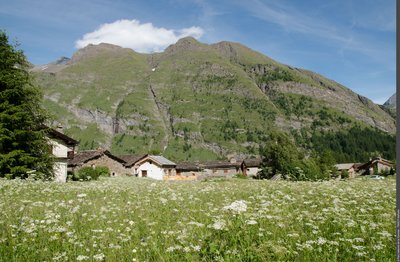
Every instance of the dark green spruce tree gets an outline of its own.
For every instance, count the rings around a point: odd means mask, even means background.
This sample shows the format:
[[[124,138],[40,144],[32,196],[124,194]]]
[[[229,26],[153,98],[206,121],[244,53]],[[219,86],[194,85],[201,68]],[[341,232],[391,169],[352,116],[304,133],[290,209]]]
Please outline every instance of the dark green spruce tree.
[[[17,46],[9,43],[8,36],[4,31],[0,31],[0,177],[17,178],[26,178],[34,171],[46,178],[52,178],[52,169],[53,163],[51,154],[43,126],[47,118],[47,115],[41,106],[41,94],[38,89],[32,83],[32,79],[27,70],[29,65],[23,52],[17,49]]]

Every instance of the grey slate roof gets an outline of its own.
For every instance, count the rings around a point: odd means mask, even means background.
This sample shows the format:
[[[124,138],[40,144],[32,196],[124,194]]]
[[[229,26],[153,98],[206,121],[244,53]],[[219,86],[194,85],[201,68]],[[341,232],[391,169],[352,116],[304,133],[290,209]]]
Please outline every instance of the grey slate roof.
[[[336,164],[335,167],[339,170],[348,170],[355,165],[353,164],[355,163],[343,163],[339,164]]]
[[[47,135],[52,138],[57,138],[62,140],[68,145],[77,145],[79,142],[76,140],[56,130],[52,128],[47,128],[49,127],[44,126],[44,128],[47,132]]]
[[[246,159],[243,161],[246,167],[259,167],[261,165],[262,161],[261,159],[257,158],[253,158],[251,159]]]
[[[181,162],[176,165],[176,170],[183,171],[201,171],[202,169],[199,165],[199,163],[183,162]]]
[[[242,163],[231,163],[230,161],[222,160],[216,160],[214,161],[208,161],[202,162],[198,165],[201,167],[206,169],[221,168],[239,168],[241,164]]]
[[[173,162],[169,160],[162,156],[149,155],[149,158],[161,165],[164,166],[176,166],[176,163]]]
[[[125,166],[128,167],[132,166],[139,160],[146,156],[145,154],[140,154],[142,155],[122,155],[116,156],[119,158],[125,161]]]
[[[82,151],[74,155],[74,158],[72,159],[68,162],[68,166],[72,167],[81,165],[93,159],[99,158],[100,157],[104,155],[106,155],[111,158],[118,162],[122,163],[126,162],[124,160],[113,155],[107,150],[101,149],[97,149],[99,150],[92,150]]]

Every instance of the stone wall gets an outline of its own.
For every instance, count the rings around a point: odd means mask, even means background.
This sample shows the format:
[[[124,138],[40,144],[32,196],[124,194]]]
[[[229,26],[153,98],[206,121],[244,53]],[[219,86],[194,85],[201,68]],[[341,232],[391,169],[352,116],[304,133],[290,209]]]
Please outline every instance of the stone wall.
[[[379,162],[377,164],[377,169],[378,173],[380,173],[384,171],[388,172],[389,171],[391,167],[387,165],[383,164]]]
[[[110,172],[110,176],[120,176],[130,174],[128,175],[133,175],[132,170],[124,167],[123,164],[113,159],[106,155],[104,155],[99,158],[91,160],[85,163],[81,166],[75,168],[73,172],[77,172],[80,168],[85,167],[108,166],[107,167],[109,168]]]
[[[165,180],[182,180],[189,181],[198,180],[204,177],[205,175],[205,173],[201,171],[177,171],[175,176],[165,177]]]
[[[239,173],[241,173],[241,171],[236,169],[237,168],[216,168],[214,169],[205,169],[204,172],[207,175],[205,176],[214,177],[232,177],[235,175]]]

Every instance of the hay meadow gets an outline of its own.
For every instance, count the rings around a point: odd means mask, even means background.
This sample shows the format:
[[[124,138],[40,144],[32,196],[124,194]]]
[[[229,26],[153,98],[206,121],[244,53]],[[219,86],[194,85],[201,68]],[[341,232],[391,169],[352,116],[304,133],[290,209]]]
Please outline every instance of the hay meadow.
[[[169,182],[127,177],[115,178],[102,178],[97,181],[60,184],[50,182],[11,180],[0,180],[0,261],[395,261],[395,179],[391,178],[380,181],[357,179],[344,181],[304,182],[272,181],[261,181],[241,179],[212,180],[200,182]]]

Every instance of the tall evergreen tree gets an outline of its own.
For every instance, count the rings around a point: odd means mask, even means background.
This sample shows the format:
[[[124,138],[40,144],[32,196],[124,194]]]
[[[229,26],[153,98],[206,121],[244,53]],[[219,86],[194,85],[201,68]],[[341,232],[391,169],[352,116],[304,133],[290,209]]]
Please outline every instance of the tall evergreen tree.
[[[43,126],[46,120],[46,115],[41,106],[41,95],[38,89],[32,84],[32,80],[27,70],[29,65],[22,50],[18,50],[16,45],[10,44],[6,33],[0,30],[0,177],[21,178],[26,178],[29,171],[34,170],[43,174],[47,177],[52,177],[52,159],[45,133]]]

